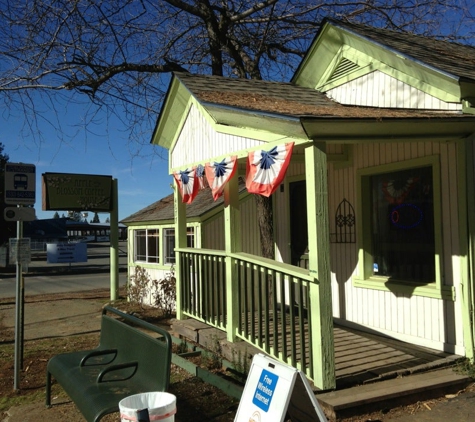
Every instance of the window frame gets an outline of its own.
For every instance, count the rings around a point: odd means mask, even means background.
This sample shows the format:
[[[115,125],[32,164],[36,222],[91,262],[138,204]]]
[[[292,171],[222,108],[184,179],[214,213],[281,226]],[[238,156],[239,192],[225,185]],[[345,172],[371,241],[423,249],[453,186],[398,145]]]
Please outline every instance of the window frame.
[[[353,277],[353,286],[376,290],[389,291],[397,294],[429,297],[441,299],[455,300],[454,287],[443,284],[443,242],[441,204],[441,180],[439,155],[425,157],[360,169],[356,170],[357,196],[357,221],[356,227],[357,231],[357,251],[358,255],[357,276]],[[428,283],[424,282],[418,283],[414,281],[392,280],[387,276],[373,274],[372,234],[371,229],[372,225],[371,198],[371,176],[423,167],[432,167],[433,195],[435,266],[435,281]]]
[[[160,240],[161,234],[159,228],[137,228],[133,230],[133,256],[134,262],[141,263],[160,265],[161,259]],[[145,236],[142,237],[145,239],[145,255],[141,254],[140,253],[140,257],[145,256],[145,259],[138,259],[137,246],[137,234],[140,232],[144,232]],[[157,237],[157,245],[156,243],[157,251],[157,255],[151,256],[149,252],[149,241],[151,237]],[[153,236],[148,232],[155,232]],[[152,257],[155,260],[151,260]]]
[[[166,252],[168,248],[166,234],[168,230],[176,231],[175,227],[172,223],[168,225],[143,227],[145,226],[139,226],[132,228],[132,235],[133,241],[131,253],[133,257],[133,263],[145,266],[151,266],[164,268],[168,268],[176,264],[173,262],[168,262],[167,257],[168,253]],[[158,234],[158,261],[149,261],[148,242],[148,235],[149,231],[156,231]],[[145,259],[137,259],[137,232],[145,232],[145,244],[146,250]],[[197,241],[196,234],[197,236],[198,230],[196,224],[191,225],[187,225],[187,248],[191,243],[192,247],[196,247]],[[142,258],[143,254],[140,255]]]

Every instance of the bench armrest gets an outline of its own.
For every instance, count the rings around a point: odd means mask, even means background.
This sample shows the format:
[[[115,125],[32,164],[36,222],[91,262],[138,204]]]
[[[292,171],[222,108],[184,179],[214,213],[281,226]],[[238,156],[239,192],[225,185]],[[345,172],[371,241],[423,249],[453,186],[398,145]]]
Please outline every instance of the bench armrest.
[[[119,379],[122,380],[120,381],[125,380],[132,378],[135,374],[137,370],[138,366],[138,362],[134,361],[135,362],[131,362],[114,365],[111,365],[105,368],[98,374],[96,382],[98,383],[105,382],[110,382],[117,381],[117,379],[107,380],[103,380],[104,376],[109,373],[115,371],[124,369],[129,368],[134,368],[134,370],[131,374],[124,378]]]
[[[83,357],[80,362],[80,367],[85,366],[86,366],[87,360],[93,357],[95,357],[105,355],[113,355],[111,359],[107,361],[98,363],[93,363],[89,365],[91,366],[96,365],[100,365],[109,364],[114,361],[117,355],[117,349],[106,349],[102,350],[95,350],[91,352],[90,352]]]

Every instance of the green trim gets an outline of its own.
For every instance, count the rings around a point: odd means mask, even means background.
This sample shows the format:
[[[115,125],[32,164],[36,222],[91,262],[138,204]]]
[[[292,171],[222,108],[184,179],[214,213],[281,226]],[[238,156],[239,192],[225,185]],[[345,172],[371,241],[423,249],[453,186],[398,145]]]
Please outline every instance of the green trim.
[[[431,156],[357,170],[357,215],[361,216],[357,220],[358,276],[353,277],[353,286],[393,292],[397,293],[451,300],[455,300],[455,288],[443,284],[443,270],[442,266],[443,244],[442,232],[440,164],[438,155]],[[371,205],[370,198],[369,176],[412,168],[423,167],[432,166],[433,177],[435,248],[435,269],[436,279],[433,284],[426,284],[422,285],[412,282],[388,280],[388,277],[374,276],[373,271],[371,236],[371,216],[370,209]]]
[[[166,101],[161,111],[160,119],[152,136],[152,143],[163,147],[170,150],[176,135],[182,127],[184,116],[186,116],[190,106],[190,101],[191,94],[181,83],[178,79],[174,78],[167,94]]]
[[[459,165],[457,166],[458,170],[459,204],[458,203],[459,219],[460,253],[461,272],[462,276],[460,285],[461,295],[462,313],[463,333],[466,357],[473,360],[475,357],[475,329],[473,317],[475,301],[474,296],[474,256],[473,245],[475,221],[475,205],[474,192],[475,192],[473,163],[474,151],[473,143],[475,138],[473,136],[458,144],[457,157]]]
[[[357,277],[353,277],[353,284],[354,286],[368,289],[395,292],[405,296],[418,296],[455,301],[456,297],[455,288],[452,286],[447,286],[443,285],[439,288],[435,285],[418,285],[414,283],[402,281],[391,280],[387,277],[377,276],[373,276],[366,279],[361,279]]]

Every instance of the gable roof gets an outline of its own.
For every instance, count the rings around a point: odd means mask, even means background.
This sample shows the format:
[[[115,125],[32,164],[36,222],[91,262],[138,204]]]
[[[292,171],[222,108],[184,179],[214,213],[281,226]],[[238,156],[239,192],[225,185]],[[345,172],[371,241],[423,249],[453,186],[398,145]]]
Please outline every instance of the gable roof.
[[[359,107],[343,105],[330,99],[324,94],[312,88],[285,83],[222,77],[223,76],[199,75],[177,72],[175,76],[205,108],[213,113],[214,106],[221,106],[236,109],[257,111],[266,114],[277,114],[291,118],[309,117],[330,118],[360,118],[379,119],[384,117],[391,118],[401,118],[434,117],[434,111],[418,110],[410,110],[368,107]],[[453,113],[446,113],[436,112],[439,117],[446,115],[453,116]]]
[[[393,50],[407,57],[456,77],[463,78],[475,81],[475,47],[410,33],[372,27],[366,25],[339,21],[329,18],[324,21],[330,23],[335,26],[363,37],[371,41]]]
[[[132,223],[136,223],[157,222],[169,220],[174,220],[174,193],[163,198],[138,211],[122,220],[121,223],[128,225]],[[209,212],[223,205],[224,201],[223,195],[214,202],[210,187],[207,187],[199,192],[192,203],[186,205],[186,215],[187,219],[192,218],[199,218],[204,216]],[[242,178],[239,178],[239,192],[242,193],[245,189],[245,184]]]

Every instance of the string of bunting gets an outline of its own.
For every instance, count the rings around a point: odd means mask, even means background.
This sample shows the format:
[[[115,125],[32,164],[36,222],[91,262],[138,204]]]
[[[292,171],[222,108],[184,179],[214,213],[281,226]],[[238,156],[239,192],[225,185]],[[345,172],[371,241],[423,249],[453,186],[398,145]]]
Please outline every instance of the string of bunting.
[[[262,195],[268,197],[274,193],[277,188],[282,182],[285,176],[292,154],[294,143],[287,143],[274,147],[270,151],[257,150],[249,153],[246,168],[246,188],[251,193]],[[191,204],[199,191],[208,185],[211,188],[213,199],[217,200],[223,193],[226,183],[233,177],[236,172],[237,166],[237,156],[229,156],[218,162],[210,162],[205,165],[199,165],[190,169],[174,172],[174,176],[181,194],[183,203]]]

